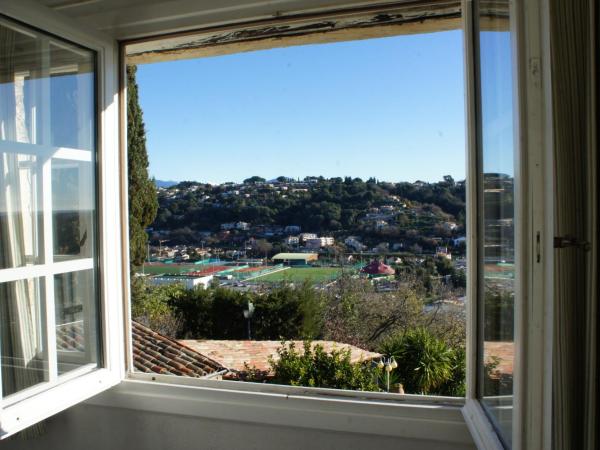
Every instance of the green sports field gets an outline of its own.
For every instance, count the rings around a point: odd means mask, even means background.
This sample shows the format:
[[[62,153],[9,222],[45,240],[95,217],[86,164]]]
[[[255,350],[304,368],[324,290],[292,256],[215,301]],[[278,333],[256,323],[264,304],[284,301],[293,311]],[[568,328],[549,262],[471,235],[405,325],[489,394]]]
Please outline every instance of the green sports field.
[[[150,275],[156,275],[169,273],[172,274],[177,274],[184,273],[196,270],[201,270],[202,266],[190,264],[150,264],[152,265],[147,265],[143,268],[138,266],[135,271],[138,273],[144,273]]]
[[[251,281],[274,283],[285,281],[296,282],[302,282],[305,280],[309,280],[315,283],[319,283],[325,281],[336,279],[341,273],[341,268],[324,267],[310,268],[290,268],[256,278]]]

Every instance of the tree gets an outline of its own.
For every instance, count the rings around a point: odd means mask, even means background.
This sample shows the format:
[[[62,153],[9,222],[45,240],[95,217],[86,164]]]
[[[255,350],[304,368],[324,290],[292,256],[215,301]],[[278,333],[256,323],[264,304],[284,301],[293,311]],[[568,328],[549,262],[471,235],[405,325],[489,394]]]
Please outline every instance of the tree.
[[[446,182],[448,186],[453,187],[455,186],[455,182],[452,176],[450,175],[446,175],[442,177],[445,183]]]
[[[185,291],[182,285],[176,285],[149,286],[145,281],[143,277],[132,276],[131,283],[131,314],[133,319],[164,335],[174,338],[179,334],[182,325],[181,320],[169,305],[171,299],[181,296]]]
[[[130,260],[132,265],[139,266],[144,262],[148,237],[145,230],[155,219],[158,207],[156,191],[153,181],[148,177],[148,157],[146,149],[146,137],[142,111],[139,104],[138,91],[136,80],[136,66],[127,66],[128,100],[127,110],[128,118],[128,127],[127,132],[128,136],[127,149],[128,158],[129,212]]]
[[[265,178],[263,178],[259,176],[253,176],[251,177],[243,180],[244,185],[245,184],[250,184],[263,183],[266,181]]]
[[[272,251],[273,247],[273,245],[265,239],[260,239],[256,241],[255,246],[256,251],[261,255],[265,255],[266,258],[271,251]]]

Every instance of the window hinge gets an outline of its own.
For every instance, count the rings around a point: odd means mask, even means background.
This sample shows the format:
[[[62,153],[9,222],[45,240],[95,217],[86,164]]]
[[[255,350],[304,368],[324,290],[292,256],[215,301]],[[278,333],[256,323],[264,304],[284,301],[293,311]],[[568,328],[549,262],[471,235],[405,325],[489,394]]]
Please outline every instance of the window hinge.
[[[554,237],[554,248],[562,248],[575,247],[581,249],[585,251],[589,251],[591,249],[591,245],[588,241],[580,240],[572,236],[560,236],[558,237]]]

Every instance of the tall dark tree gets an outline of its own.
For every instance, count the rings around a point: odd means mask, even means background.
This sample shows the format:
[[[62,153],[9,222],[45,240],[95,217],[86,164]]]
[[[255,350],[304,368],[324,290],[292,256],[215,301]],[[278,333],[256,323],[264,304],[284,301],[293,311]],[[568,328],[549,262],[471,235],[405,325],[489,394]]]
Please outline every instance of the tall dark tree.
[[[146,147],[146,136],[142,110],[139,103],[138,90],[136,79],[137,66],[127,66],[128,126],[128,171],[129,193],[129,222],[130,244],[130,260],[132,265],[138,266],[142,264],[145,258],[148,237],[145,230],[154,220],[157,214],[158,204],[155,186],[148,174],[148,157]]]

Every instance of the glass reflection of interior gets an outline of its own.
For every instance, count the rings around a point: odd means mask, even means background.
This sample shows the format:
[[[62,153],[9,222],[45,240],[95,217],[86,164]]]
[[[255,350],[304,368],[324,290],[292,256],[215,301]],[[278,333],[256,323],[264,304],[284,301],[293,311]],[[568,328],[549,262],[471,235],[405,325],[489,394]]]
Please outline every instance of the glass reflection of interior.
[[[55,315],[57,335],[58,375],[62,374],[84,365],[97,362],[98,350],[96,323],[97,307],[95,303],[90,303],[89,299],[94,297],[95,288],[93,271],[78,271],[55,276]]]
[[[45,343],[46,337],[43,323],[45,311],[42,302],[42,289],[39,277],[32,279],[24,279],[0,284],[0,335],[2,392],[4,397],[9,396],[27,388],[49,380],[48,357]]]
[[[97,326],[98,315],[95,282],[95,152],[96,140],[95,119],[95,56],[93,52],[72,45],[4,19],[0,19],[0,332],[2,372],[2,397],[10,396],[42,382],[55,380],[58,375],[81,365],[96,363],[98,359]],[[60,348],[59,337],[76,345],[71,348]],[[74,265],[64,269],[56,264],[70,259]],[[40,276],[32,277],[30,270],[35,266]],[[48,310],[56,311],[54,320]]]
[[[53,232],[54,260],[59,261],[81,258],[89,258],[93,256],[94,242],[94,235],[92,227],[94,214],[93,193],[93,166],[91,162],[87,162],[53,159],[51,163],[52,173]]]
[[[480,386],[484,406],[492,418],[505,444],[511,445],[512,424],[514,353],[514,285],[515,265],[514,232],[514,158],[513,127],[513,101],[511,35],[509,28],[509,1],[484,2],[479,3],[479,42],[481,109],[480,135],[482,152],[482,204],[481,223],[483,239],[483,250],[480,261],[482,265],[483,283],[482,290],[483,324],[481,350],[482,365],[480,374],[483,379]]]

